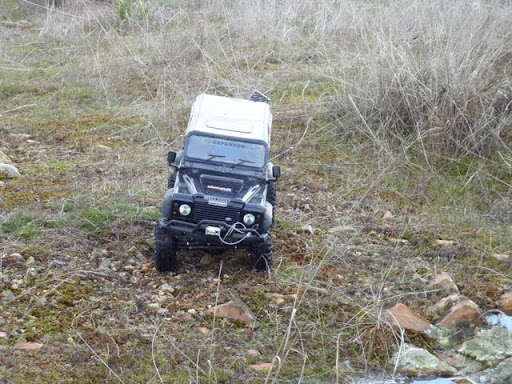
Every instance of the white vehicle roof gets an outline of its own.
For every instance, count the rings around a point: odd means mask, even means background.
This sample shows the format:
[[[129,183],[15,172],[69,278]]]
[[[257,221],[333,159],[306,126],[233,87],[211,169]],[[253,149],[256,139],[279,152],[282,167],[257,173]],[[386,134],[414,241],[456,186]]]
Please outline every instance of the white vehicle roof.
[[[193,132],[198,132],[244,139],[262,140],[270,145],[272,115],[268,104],[264,102],[258,102],[247,100],[224,97],[205,94],[201,94],[196,99],[192,107],[191,114],[186,133],[187,135]]]

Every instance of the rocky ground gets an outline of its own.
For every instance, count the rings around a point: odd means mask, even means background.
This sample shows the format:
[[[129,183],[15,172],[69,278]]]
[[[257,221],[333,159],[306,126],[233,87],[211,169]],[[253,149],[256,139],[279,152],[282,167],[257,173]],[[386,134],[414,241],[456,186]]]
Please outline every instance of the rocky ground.
[[[158,273],[152,263],[154,222],[159,216],[168,174],[164,159],[168,150],[179,148],[191,100],[201,88],[188,73],[186,89],[173,97],[172,107],[160,100],[159,80],[139,72],[131,45],[138,37],[120,25],[114,37],[106,33],[103,42],[119,37],[130,56],[94,49],[91,38],[79,43],[42,34],[43,28],[49,28],[44,18],[32,23],[0,23],[4,45],[0,89],[0,164],[0,378],[9,383],[61,383],[134,382],[211,383],[268,382],[307,383],[350,382],[374,372],[415,376],[446,375],[484,383],[505,383],[512,377],[511,332],[486,323],[486,314],[497,310],[510,314],[512,293],[510,197],[494,186],[485,195],[472,183],[486,184],[483,171],[470,178],[458,168],[441,173],[414,165],[401,151],[386,154],[371,143],[344,134],[323,113],[331,107],[319,97],[304,101],[304,86],[274,92],[273,151],[284,174],[279,184],[274,243],[274,271],[259,274],[250,270],[247,255],[239,250],[215,256],[193,251],[180,253],[181,271],[178,276]],[[286,66],[269,60],[261,68],[289,85]],[[208,67],[212,91],[220,92],[227,80]],[[100,75],[92,70],[97,62],[108,63]],[[161,105],[166,119],[151,107]]]

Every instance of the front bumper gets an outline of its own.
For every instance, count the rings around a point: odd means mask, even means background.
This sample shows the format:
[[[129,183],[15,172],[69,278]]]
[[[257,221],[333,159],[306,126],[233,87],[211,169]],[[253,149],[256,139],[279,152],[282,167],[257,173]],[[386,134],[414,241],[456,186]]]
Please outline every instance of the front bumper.
[[[175,219],[169,220],[162,218],[157,221],[157,226],[163,229],[177,239],[179,248],[195,249],[210,248],[241,248],[250,246],[265,241],[269,235],[268,233],[260,234],[257,230],[249,228],[245,229],[237,227],[237,231],[233,231],[227,238],[225,236],[231,226],[224,222],[211,220],[202,220],[198,223],[192,223]],[[206,227],[213,227],[220,228],[220,236],[206,235]],[[223,238],[224,242],[220,239]]]

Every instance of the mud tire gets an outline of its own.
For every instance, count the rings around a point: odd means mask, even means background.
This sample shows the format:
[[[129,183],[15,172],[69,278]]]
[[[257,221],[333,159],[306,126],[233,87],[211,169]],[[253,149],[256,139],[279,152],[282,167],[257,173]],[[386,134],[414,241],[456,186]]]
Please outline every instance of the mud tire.
[[[250,253],[251,263],[253,267],[256,271],[262,271],[271,270],[273,265],[272,254],[272,239],[270,233],[266,240],[258,244],[253,245],[250,249]]]
[[[158,222],[155,231],[155,247],[154,262],[156,269],[160,272],[172,272],[176,274],[178,270],[177,257],[177,246],[176,241],[165,229],[164,230]]]

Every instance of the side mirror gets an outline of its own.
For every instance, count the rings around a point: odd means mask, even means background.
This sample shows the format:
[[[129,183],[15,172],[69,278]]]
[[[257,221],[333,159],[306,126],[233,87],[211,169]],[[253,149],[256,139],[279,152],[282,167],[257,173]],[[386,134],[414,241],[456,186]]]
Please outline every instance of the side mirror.
[[[273,166],[272,169],[272,173],[274,178],[279,178],[281,175],[281,170],[279,166]]]
[[[172,166],[176,158],[176,152],[170,151],[169,150],[167,157],[167,161],[169,166]]]

